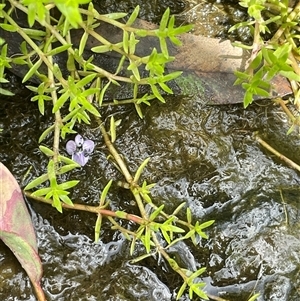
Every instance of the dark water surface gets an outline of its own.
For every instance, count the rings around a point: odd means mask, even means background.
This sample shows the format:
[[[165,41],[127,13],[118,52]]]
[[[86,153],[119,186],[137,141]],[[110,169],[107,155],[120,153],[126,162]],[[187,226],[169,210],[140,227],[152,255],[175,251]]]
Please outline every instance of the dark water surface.
[[[297,135],[286,136],[287,126],[278,108],[271,105],[254,105],[245,111],[240,105],[223,107],[206,107],[198,99],[171,97],[166,104],[155,104],[145,110],[145,120],[140,120],[130,106],[117,111],[115,117],[122,120],[116,143],[117,148],[124,156],[132,172],[147,157],[151,158],[144,174],[146,181],[158,183],[152,190],[153,200],[158,204],[164,204],[169,212],[185,200],[190,207],[195,220],[204,221],[215,218],[215,223],[208,231],[209,241],[203,240],[198,247],[183,243],[174,247],[171,252],[183,267],[194,269],[200,266],[207,266],[207,272],[204,279],[208,284],[206,289],[210,294],[225,296],[229,300],[246,300],[253,289],[261,293],[259,300],[299,300],[298,290],[299,252],[299,175],[260,147],[251,135],[257,130],[271,144],[299,162],[299,140]],[[52,207],[27,200],[32,211],[33,219],[38,238],[39,250],[44,269],[43,286],[50,300],[173,300],[174,292],[180,284],[180,279],[159,258],[150,258],[138,264],[130,264],[129,246],[122,236],[109,230],[108,224],[103,225],[101,243],[93,244],[93,229],[96,216],[66,210],[60,215]],[[47,125],[46,118],[39,115],[36,105],[23,98],[3,99],[0,103],[0,122],[4,130],[0,136],[0,160],[9,168],[20,183],[31,165],[30,178],[42,174],[46,167],[46,159],[38,149],[37,139]],[[106,159],[107,153],[98,131],[82,127],[77,130],[84,135],[96,141],[96,151],[86,166],[72,174],[72,179],[78,179],[82,181],[72,194],[74,202],[96,204],[103,187],[109,179],[122,180],[122,177]],[[0,243],[0,290],[3,300],[34,300],[29,280],[8,249]],[[121,188],[114,187],[109,195],[112,208],[135,212],[131,195]],[[27,178],[24,185],[31,179]],[[51,144],[51,137],[47,143]]]
[[[166,104],[154,103],[150,108],[143,108],[146,116],[142,121],[131,106],[106,111],[104,118],[111,113],[123,121],[117,132],[116,147],[126,160],[130,169],[133,173],[144,159],[151,158],[143,176],[149,183],[158,183],[152,190],[153,201],[159,205],[165,204],[166,211],[170,212],[185,200],[191,209],[194,220],[205,221],[213,218],[217,222],[207,230],[210,239],[201,241],[197,247],[187,242],[176,245],[169,251],[182,266],[192,270],[203,266],[208,267],[203,279],[207,284],[205,291],[231,301],[247,301],[252,291],[260,293],[259,301],[296,301],[300,299],[299,286],[300,213],[299,174],[281,162],[258,144],[252,136],[256,130],[266,141],[292,159],[300,163],[299,150],[300,146],[298,133],[286,135],[289,126],[280,110],[270,103],[255,104],[244,110],[241,105],[212,107],[203,105],[204,99],[174,96],[168,98]],[[161,258],[151,257],[136,264],[130,263],[129,246],[120,233],[111,231],[109,223],[104,223],[99,244],[93,242],[95,215],[65,209],[62,215],[50,206],[27,199],[38,238],[39,251],[44,268],[43,287],[49,300],[68,301],[79,300],[96,301],[149,301],[174,300],[182,281]],[[48,120],[50,113],[44,117],[39,114],[36,103],[30,103],[30,97],[22,92],[11,98],[2,98],[0,102],[0,152],[0,161],[9,168],[20,184],[24,186],[35,177],[45,172],[47,159],[38,149],[38,137],[53,120]],[[106,158],[108,154],[96,124],[89,128],[83,125],[77,128],[78,132],[97,143],[95,151],[87,166],[73,172],[69,177],[82,180],[72,193],[73,202],[96,205],[103,187],[110,179],[123,180],[122,176]],[[8,248],[0,241],[0,299],[5,301],[35,300],[28,278]],[[109,194],[112,209],[136,213],[132,196],[125,190],[114,185]],[[48,137],[44,144],[51,147],[53,137]],[[23,179],[25,174],[31,166],[29,176]],[[187,295],[180,300],[189,300]]]

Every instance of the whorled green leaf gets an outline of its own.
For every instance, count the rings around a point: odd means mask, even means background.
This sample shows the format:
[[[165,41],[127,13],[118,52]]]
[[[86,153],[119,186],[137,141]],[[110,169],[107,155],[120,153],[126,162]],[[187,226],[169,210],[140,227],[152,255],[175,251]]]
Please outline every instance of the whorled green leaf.
[[[44,132],[43,132],[39,138],[38,143],[41,143],[50,133],[50,132],[54,130],[54,128],[52,127],[47,128]]]
[[[140,74],[138,68],[137,62],[136,61],[130,60],[130,64],[127,69],[132,71],[132,72],[134,76],[137,81],[140,81],[141,77],[140,79]]]
[[[24,59],[20,58],[12,58],[12,63],[19,65],[26,65],[27,63]]]
[[[181,46],[182,44],[181,40],[174,36],[170,36],[169,38],[172,43],[177,46]]]
[[[92,51],[96,53],[105,53],[111,51],[112,45],[110,44],[108,45],[104,45],[92,47],[91,50]]]
[[[114,116],[111,116],[110,121],[110,130],[111,142],[114,143],[116,139],[116,126]]]
[[[84,87],[92,81],[97,75],[96,73],[91,73],[93,74],[90,74],[86,76],[76,83],[76,88],[79,89]]]
[[[140,41],[135,39],[135,34],[132,32],[129,37],[129,41],[128,48],[129,46],[128,50],[129,54],[133,54],[135,53],[136,45],[136,44]]]
[[[34,286],[37,293],[42,296],[40,300],[45,300],[44,294],[40,285],[42,274],[42,265],[38,253],[36,238],[30,215],[29,214],[23,198],[21,190],[16,180],[7,168],[0,162],[0,213],[1,211],[0,220],[0,239],[10,248],[26,272]]]
[[[65,196],[63,192],[62,191],[59,195],[60,200],[62,201],[66,204],[71,206],[75,206],[74,205],[71,199],[66,195]]]
[[[38,196],[36,197],[44,196],[51,192],[53,190],[49,187],[45,188],[42,188],[37,190],[32,193],[32,196]]]
[[[0,88],[0,94],[8,96],[12,96],[15,94],[6,89]]]
[[[2,77],[0,77],[0,83],[8,83],[10,82],[6,79]]]
[[[54,1],[57,7],[66,18],[67,22],[71,24],[74,28],[78,28],[78,24],[82,23],[82,18],[79,9],[79,4],[86,4],[90,2],[92,0],[73,0],[63,1],[58,0]]]
[[[196,293],[200,298],[205,300],[209,300],[208,296],[206,294],[202,289],[206,284],[202,282],[203,283],[199,282],[201,283],[194,283],[190,286],[189,291],[189,297],[192,301],[193,297],[193,293]]]
[[[173,92],[171,88],[164,83],[158,83],[161,89],[170,94],[173,94]]]
[[[160,47],[163,54],[165,58],[169,58],[169,55],[168,48],[165,37],[160,37],[159,39],[160,43]]]
[[[210,221],[205,222],[201,224],[200,224],[198,220],[195,225],[195,229],[196,233],[202,237],[203,238],[207,239],[208,237],[206,233],[202,231],[204,230],[202,229],[204,229],[210,226],[215,222],[214,220],[210,220]]]
[[[127,13],[108,13],[110,14],[105,14],[104,16],[110,19],[115,20],[123,18],[127,16]]]
[[[112,182],[112,180],[110,180],[104,188],[101,194],[100,199],[99,206],[103,206],[108,192],[111,186]]]
[[[27,1],[22,1],[24,5],[28,6],[28,14],[27,12],[29,26],[32,27],[37,19],[42,22],[45,20],[47,13],[49,13],[44,4],[43,1],[39,0],[40,1],[32,0],[25,0]]]
[[[186,202],[181,203],[173,212],[172,215],[176,216],[181,210],[182,208],[186,206]]]
[[[94,115],[98,117],[100,117],[100,114],[96,108],[84,97],[80,97],[77,99],[80,99],[80,102],[85,109]]]
[[[171,9],[167,8],[164,13],[161,19],[160,24],[159,30],[162,31],[164,31],[167,27],[167,26],[169,19],[170,14],[170,10]]]
[[[54,151],[42,145],[40,145],[39,148],[46,156],[50,157],[54,156]]]
[[[46,32],[42,30],[40,30],[29,28],[22,28],[22,29],[28,36],[33,37],[37,39],[38,39],[45,36],[46,34]]]
[[[83,56],[82,55],[85,49],[86,45],[86,43],[88,39],[89,34],[86,32],[85,31],[81,38],[79,46],[79,53],[78,51],[79,56]]]
[[[151,86],[152,93],[156,96],[155,97],[163,103],[165,103],[165,99],[163,97],[160,93],[157,87],[155,87],[157,86],[153,84],[149,85]]]
[[[134,104],[135,106],[136,111],[141,119],[143,119],[144,116],[142,112],[140,104],[136,103]]]
[[[50,159],[47,168],[47,174],[50,182],[50,186],[53,188],[55,188],[57,186],[56,173],[56,165],[53,159]]]
[[[244,96],[243,103],[244,108],[247,108],[249,104],[251,104],[253,100],[253,93],[249,92],[251,91],[246,91]]]
[[[289,80],[293,80],[299,82],[300,82],[300,76],[294,72],[292,71],[279,71],[279,75],[280,74],[285,77],[289,79]]]
[[[123,33],[123,49],[126,54],[128,54],[129,48],[129,36],[128,32],[124,30]]]
[[[263,56],[262,51],[259,51],[256,56],[251,62],[250,64],[250,68],[252,68],[254,70],[259,67],[260,64],[261,66],[262,58]]]
[[[72,181],[67,181],[62,183],[58,185],[58,189],[65,190],[69,189],[75,186],[79,183],[79,180],[70,180]]]
[[[42,175],[37,178],[36,178],[27,185],[24,189],[25,190],[30,190],[40,185],[46,181],[48,180],[48,176],[49,175],[45,174],[43,175]]]
[[[140,7],[141,6],[137,5],[132,13],[126,23],[127,26],[131,26],[134,22],[138,16],[140,8]]]
[[[71,47],[73,45],[69,44],[65,44],[65,45],[60,46],[53,49],[46,54],[48,56],[52,56],[65,51]]]
[[[254,295],[249,299],[247,300],[249,301],[254,301],[261,295],[258,293]]]
[[[115,212],[117,217],[124,219],[126,218],[127,214],[126,212],[120,211],[119,210]]]
[[[24,83],[28,80],[36,73],[38,69],[41,65],[42,63],[42,59],[40,58],[29,70],[24,76],[22,82],[23,83]]]
[[[139,167],[135,174],[134,178],[134,182],[137,182],[139,179],[141,175],[141,174],[148,163],[150,159],[151,158],[146,158]]]
[[[70,95],[69,91],[67,91],[63,93],[56,102],[54,106],[53,105],[52,113],[54,113],[58,111],[64,104],[68,99],[69,99]]]
[[[69,164],[61,167],[59,168],[59,172],[57,173],[62,174],[63,174],[68,172],[76,168],[82,167],[77,163],[75,161],[73,164]]]
[[[186,289],[187,285],[187,284],[185,281],[180,288],[177,294],[176,300],[179,300],[184,293]]]
[[[100,214],[98,214],[95,226],[95,243],[97,243],[99,241],[100,233],[102,222],[102,215]]]
[[[141,237],[141,239],[146,249],[146,253],[150,253],[151,247],[151,231],[149,226],[146,226],[145,229],[145,233],[144,237]],[[145,239],[142,239],[143,238]]]
[[[17,28],[19,27],[8,24],[2,23],[1,25],[0,23],[0,27],[6,31],[13,32],[15,32],[19,29]]]
[[[155,220],[156,217],[160,214],[164,207],[164,205],[162,205],[153,212],[151,214],[149,218],[151,221]]]

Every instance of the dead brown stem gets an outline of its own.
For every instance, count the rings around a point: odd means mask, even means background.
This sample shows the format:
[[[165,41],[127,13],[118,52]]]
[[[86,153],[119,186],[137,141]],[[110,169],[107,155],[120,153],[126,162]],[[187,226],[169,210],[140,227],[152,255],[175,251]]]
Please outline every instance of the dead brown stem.
[[[291,167],[296,170],[300,172],[300,166],[282,154],[269,145],[268,143],[263,140],[256,134],[255,135],[255,139],[263,146],[269,151],[275,155],[281,160],[283,161]]]

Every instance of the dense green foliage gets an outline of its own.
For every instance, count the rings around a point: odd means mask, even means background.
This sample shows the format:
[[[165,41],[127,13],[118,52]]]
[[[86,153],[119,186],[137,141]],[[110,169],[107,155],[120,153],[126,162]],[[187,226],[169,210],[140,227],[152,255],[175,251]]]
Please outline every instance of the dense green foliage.
[[[251,104],[256,95],[262,96],[267,98],[270,97],[270,86],[271,81],[277,74],[286,77],[291,83],[295,97],[294,103],[298,109],[300,106],[300,92],[299,88],[300,76],[300,69],[297,62],[300,54],[299,42],[300,34],[299,30],[300,12],[300,6],[299,2],[294,8],[289,8],[290,0],[241,0],[240,5],[246,8],[249,16],[249,20],[235,25],[229,30],[232,31],[246,26],[249,29],[253,37],[253,44],[249,46],[241,43],[235,43],[235,45],[247,49],[252,53],[248,63],[248,68],[243,72],[239,71],[235,72],[237,77],[236,84],[241,84],[245,90],[244,103],[244,108]]]
[[[181,71],[165,74],[165,65],[174,59],[169,55],[166,38],[176,45],[181,45],[177,35],[191,30],[191,25],[176,27],[174,18],[168,8],[163,15],[159,27],[151,30],[136,28],[134,23],[140,11],[137,6],[124,24],[121,20],[128,15],[125,13],[99,14],[89,0],[52,1],[38,0],[30,0],[18,1],[10,0],[0,5],[1,29],[21,35],[23,42],[20,47],[21,53],[12,57],[7,57],[7,45],[3,39],[0,63],[0,82],[5,82],[5,68],[10,68],[12,64],[27,65],[28,71],[23,78],[23,84],[33,79],[40,83],[34,86],[31,82],[27,87],[33,92],[32,101],[37,103],[40,113],[43,114],[51,108],[53,116],[53,124],[40,135],[39,143],[44,142],[46,137],[53,135],[53,146],[40,146],[40,151],[49,158],[46,173],[33,180],[25,188],[26,195],[32,198],[52,205],[60,212],[65,208],[72,208],[94,212],[98,217],[95,226],[95,242],[99,240],[102,219],[106,218],[111,222],[113,229],[121,232],[131,243],[130,251],[132,255],[137,243],[144,245],[145,255],[133,260],[140,260],[157,252],[169,263],[170,267],[182,277],[183,283],[177,294],[178,299],[188,290],[191,299],[194,293],[204,299],[209,299],[202,289],[204,285],[199,279],[205,268],[193,272],[180,267],[176,261],[169,256],[168,249],[180,240],[190,239],[194,244],[198,243],[200,237],[207,238],[203,230],[215,221],[201,223],[197,221],[193,222],[191,210],[183,203],[170,214],[164,211],[164,206],[157,207],[152,201],[150,191],[154,185],[140,179],[149,159],[146,159],[132,176],[123,158],[118,154],[113,144],[117,137],[117,123],[112,116],[109,121],[109,131],[105,127],[105,122],[101,121],[100,108],[105,109],[104,99],[110,85],[118,87],[123,82],[131,85],[133,98],[125,101],[114,100],[112,105],[133,104],[141,118],[143,115],[140,104],[149,105],[154,98],[164,103],[163,93],[173,93],[167,83],[179,76]],[[81,206],[73,203],[70,191],[80,181],[70,179],[66,181],[69,172],[76,168],[81,168],[80,164],[61,154],[61,142],[70,134],[76,133],[74,127],[84,123],[89,125],[93,122],[97,123],[112,158],[123,175],[126,188],[130,189],[140,212],[139,216],[122,211],[113,211],[109,209],[109,201],[106,197],[113,181],[110,180],[99,196],[99,206]],[[95,64],[92,56],[87,59],[82,58],[89,35],[93,36],[99,44],[90,49],[95,53],[107,53],[116,52],[120,58],[117,68],[112,72],[101,68]],[[122,39],[114,44],[96,31],[101,21],[119,28],[123,33]],[[140,40],[148,36],[157,37],[161,49],[154,49],[142,58],[135,53],[136,47]],[[54,56],[61,53],[67,54],[66,67],[69,74],[65,75],[60,65],[56,64]],[[27,14],[28,26],[20,25],[14,17],[19,11]],[[136,224],[136,231],[126,229],[117,222],[121,219],[130,220]],[[83,29],[78,46],[76,48],[70,29]],[[138,90],[141,85],[147,85],[151,92],[140,96]],[[178,214],[185,209],[185,219],[178,218]],[[60,11],[59,17],[54,13],[56,8]],[[8,90],[1,90],[5,94],[10,94]],[[88,4],[84,9],[78,5]],[[46,72],[42,71],[42,66],[46,66]],[[126,69],[126,76],[121,72]],[[141,74],[141,70],[147,70]],[[152,209],[146,210],[146,206]]]
[[[167,82],[180,76],[181,72],[165,73],[165,66],[174,59],[169,53],[167,39],[179,47],[180,41],[177,36],[190,30],[191,26],[175,27],[175,17],[170,15],[169,9],[165,12],[157,29],[146,29],[134,27],[139,13],[138,6],[129,17],[126,13],[98,14],[90,0],[19,0],[11,0],[0,3],[0,26],[4,31],[14,32],[22,37],[23,42],[20,47],[20,54],[9,57],[6,41],[1,38],[0,69],[0,83],[6,83],[5,71],[13,65],[26,65],[29,69],[22,80],[33,93],[31,100],[37,103],[39,110],[42,115],[51,110],[53,117],[53,125],[43,131],[38,143],[44,142],[46,137],[53,135],[53,146],[40,146],[41,153],[48,157],[49,161],[46,172],[35,179],[25,187],[25,193],[32,198],[53,205],[60,213],[65,207],[97,213],[95,228],[95,241],[99,241],[102,219],[107,218],[115,230],[121,232],[131,243],[130,253],[133,254],[137,243],[144,245],[145,254],[133,261],[140,260],[148,256],[158,253],[169,263],[170,267],[182,277],[183,283],[177,294],[178,299],[188,291],[190,299],[196,294],[207,301],[208,297],[202,289],[204,285],[199,278],[205,271],[205,267],[195,271],[190,271],[180,267],[176,261],[168,255],[168,249],[179,241],[189,239],[197,246],[200,237],[207,238],[204,229],[211,225],[214,221],[203,222],[193,221],[191,210],[183,203],[171,213],[165,212],[163,206],[157,207],[151,200],[151,188],[155,185],[140,178],[150,159],[146,159],[132,175],[123,159],[113,146],[117,138],[117,121],[111,116],[107,125],[101,118],[100,111],[111,105],[133,104],[139,116],[143,118],[142,105],[150,105],[153,100],[165,101],[163,94],[173,93]],[[236,84],[241,84],[245,91],[244,106],[251,104],[256,95],[269,98],[271,81],[278,74],[285,77],[291,81],[294,94],[294,103],[299,109],[300,103],[300,73],[297,61],[300,55],[299,38],[300,3],[289,9],[289,0],[243,0],[239,3],[248,10],[249,19],[232,27],[231,31],[247,26],[253,37],[253,45],[234,44],[249,50],[251,54],[247,70],[236,72]],[[127,212],[110,210],[107,195],[112,183],[111,179],[99,194],[99,207],[86,206],[82,207],[73,203],[70,191],[80,181],[69,179],[68,173],[81,165],[62,155],[61,141],[65,140],[68,135],[77,133],[74,129],[82,123],[89,124],[96,122],[117,168],[123,174],[125,187],[131,191],[139,210],[139,216]],[[94,61],[94,57],[84,58],[88,37],[93,37],[99,43],[90,50],[95,54],[117,53],[120,57],[117,67],[113,72],[99,67]],[[115,99],[109,104],[104,101],[107,91],[112,87],[119,88],[123,82],[129,84],[132,89],[132,99],[122,100]],[[100,23],[107,23],[122,30],[122,38],[116,42],[110,41],[97,32]],[[154,37],[159,41],[160,49],[155,48],[145,56],[136,55],[136,46],[145,37]],[[126,229],[118,223],[119,219],[130,220],[136,224],[136,231]],[[27,26],[18,24],[14,17],[19,11],[27,15]],[[67,58],[64,68],[68,74],[55,61],[55,56],[64,53]],[[70,29],[83,29],[78,43],[74,43]],[[150,92],[140,95],[138,90],[142,86],[148,86]],[[12,95],[10,91],[0,88],[0,94]],[[31,84],[33,79],[39,81],[37,85]],[[250,300],[254,300],[259,296],[255,294]],[[179,214],[184,215],[184,219],[178,218]],[[46,71],[42,71],[42,66],[46,66]],[[145,210],[150,206],[151,210]]]

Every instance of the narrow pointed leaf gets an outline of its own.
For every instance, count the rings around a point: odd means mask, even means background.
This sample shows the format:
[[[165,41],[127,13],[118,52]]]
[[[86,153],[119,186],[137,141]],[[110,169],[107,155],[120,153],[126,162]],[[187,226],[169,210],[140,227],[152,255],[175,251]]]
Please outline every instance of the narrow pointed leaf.
[[[112,182],[112,180],[110,180],[107,184],[103,190],[101,194],[100,201],[100,206],[102,206],[103,205],[106,198],[108,192],[111,186]]]
[[[22,83],[24,83],[29,79],[36,73],[38,69],[41,65],[42,64],[42,60],[40,58],[30,69],[23,78]]]
[[[37,186],[42,184],[43,183],[48,180],[48,175],[46,174],[43,175],[35,179],[28,184],[24,189],[25,190],[29,190]]]

